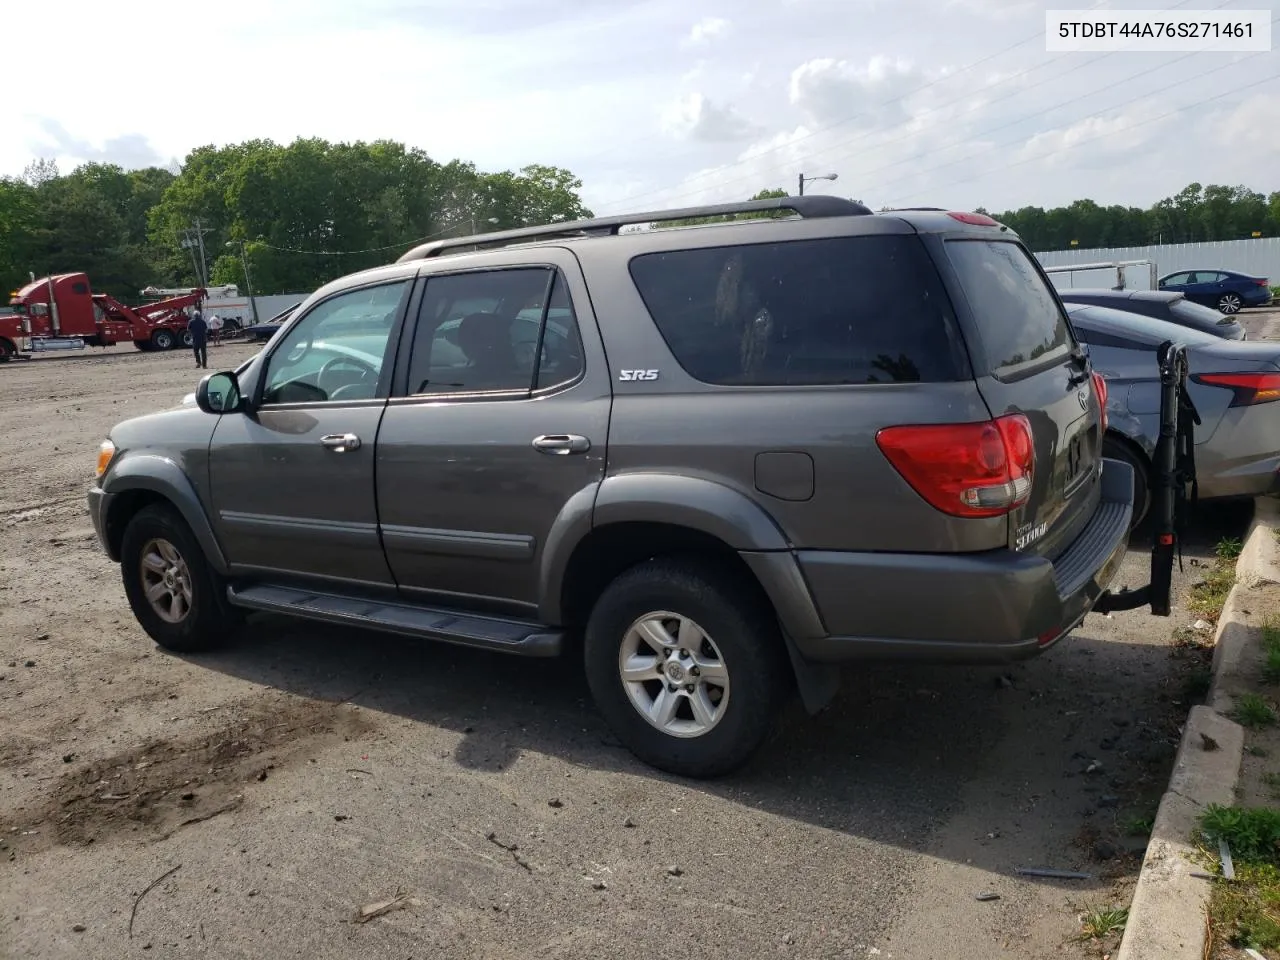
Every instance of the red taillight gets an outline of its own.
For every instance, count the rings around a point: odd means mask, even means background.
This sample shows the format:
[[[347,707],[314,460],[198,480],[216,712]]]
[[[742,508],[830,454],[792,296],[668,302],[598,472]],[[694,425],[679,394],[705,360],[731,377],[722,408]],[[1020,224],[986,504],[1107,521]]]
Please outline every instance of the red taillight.
[[[966,212],[949,212],[948,216],[960,222],[972,225],[987,226],[999,226],[999,222],[992,218],[982,214]]]
[[[1100,433],[1104,433],[1107,427],[1107,416],[1108,388],[1105,379],[1096,371],[1091,374],[1100,409]]]
[[[1264,287],[1268,287],[1268,279],[1264,278],[1262,279],[1255,279],[1254,282],[1258,285]]]
[[[1026,502],[1031,492],[1035,456],[1031,422],[1020,413],[988,421],[973,423],[898,426],[881,429],[876,436],[878,447],[915,491],[934,507],[950,515],[962,517],[990,517],[1002,515]]]
[[[1226,388],[1235,392],[1230,406],[1245,406],[1280,400],[1280,373],[1267,373],[1208,374],[1196,374],[1192,376],[1193,381],[1205,385]]]

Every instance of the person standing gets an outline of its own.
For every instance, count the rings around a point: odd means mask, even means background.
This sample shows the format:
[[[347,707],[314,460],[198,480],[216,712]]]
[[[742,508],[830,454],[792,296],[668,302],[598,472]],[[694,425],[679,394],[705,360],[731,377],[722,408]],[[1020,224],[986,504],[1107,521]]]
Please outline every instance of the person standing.
[[[220,345],[221,333],[223,325],[222,319],[215,313],[210,316],[208,321],[209,339],[214,346]]]
[[[207,343],[208,325],[198,307],[193,311],[188,324],[188,330],[191,335],[191,341],[195,356],[197,368],[207,368]]]

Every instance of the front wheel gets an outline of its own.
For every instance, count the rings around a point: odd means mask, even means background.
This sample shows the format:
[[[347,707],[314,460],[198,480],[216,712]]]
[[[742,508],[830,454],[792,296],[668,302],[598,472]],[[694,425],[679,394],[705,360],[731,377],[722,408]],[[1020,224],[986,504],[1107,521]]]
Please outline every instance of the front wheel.
[[[789,666],[772,611],[735,577],[707,563],[658,558],[625,571],[605,589],[589,617],[584,638],[585,668],[594,700],[615,734],[635,755],[652,766],[677,775],[702,778],[724,775],[745,764],[768,736],[788,690]]]
[[[17,353],[16,347],[6,338],[0,338],[0,363],[5,363],[12,359]]]
[[[174,509],[166,505],[153,505],[143,508],[130,521],[124,533],[121,552],[121,571],[125,592],[135,617],[151,638],[164,649],[180,652],[197,652],[212,649],[226,642],[239,624],[238,612],[226,601],[225,584],[208,563],[188,525]]]
[[[184,347],[190,348],[193,347],[194,342],[193,337],[189,329],[183,331],[181,339]]]
[[[1221,313],[1228,315],[1233,315],[1239,312],[1242,308],[1242,299],[1239,294],[1229,292],[1222,295],[1218,302],[1218,308]]]

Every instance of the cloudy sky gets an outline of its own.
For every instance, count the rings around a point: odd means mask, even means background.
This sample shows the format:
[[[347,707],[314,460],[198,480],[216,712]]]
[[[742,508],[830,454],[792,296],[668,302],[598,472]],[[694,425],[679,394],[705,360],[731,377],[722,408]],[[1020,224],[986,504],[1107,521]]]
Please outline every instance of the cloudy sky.
[[[762,188],[794,187],[798,173],[839,175],[807,188],[884,205],[1006,208],[1063,204],[1080,197],[1145,206],[1195,180],[1280,190],[1280,53],[1045,53],[1044,9],[1267,9],[1280,14],[1280,0],[592,0],[221,0],[213,6],[162,0],[49,0],[9,6],[5,35],[29,38],[11,52],[6,136],[0,142],[0,174],[18,174],[34,156],[55,157],[64,172],[82,161],[110,161],[129,167],[178,162],[193,146],[258,138],[396,139],[425,149],[437,159],[468,158],[484,169],[516,168],[532,161],[568,167],[585,180],[585,200],[599,214],[746,197]],[[35,39],[52,30],[57,63],[47,62]]]

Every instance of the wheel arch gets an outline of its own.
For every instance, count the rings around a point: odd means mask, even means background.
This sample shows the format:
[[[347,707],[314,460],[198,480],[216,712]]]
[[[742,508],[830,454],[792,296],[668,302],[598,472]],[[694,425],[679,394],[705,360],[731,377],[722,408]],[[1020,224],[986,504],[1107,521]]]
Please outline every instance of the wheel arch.
[[[164,503],[175,509],[191,530],[210,565],[218,574],[227,575],[228,568],[224,554],[193,485],[177,463],[164,457],[149,454],[127,457],[112,468],[103,488],[109,498],[105,509],[104,528],[108,551],[114,559],[118,559],[125,529],[132,518],[145,507],[157,503]]]

